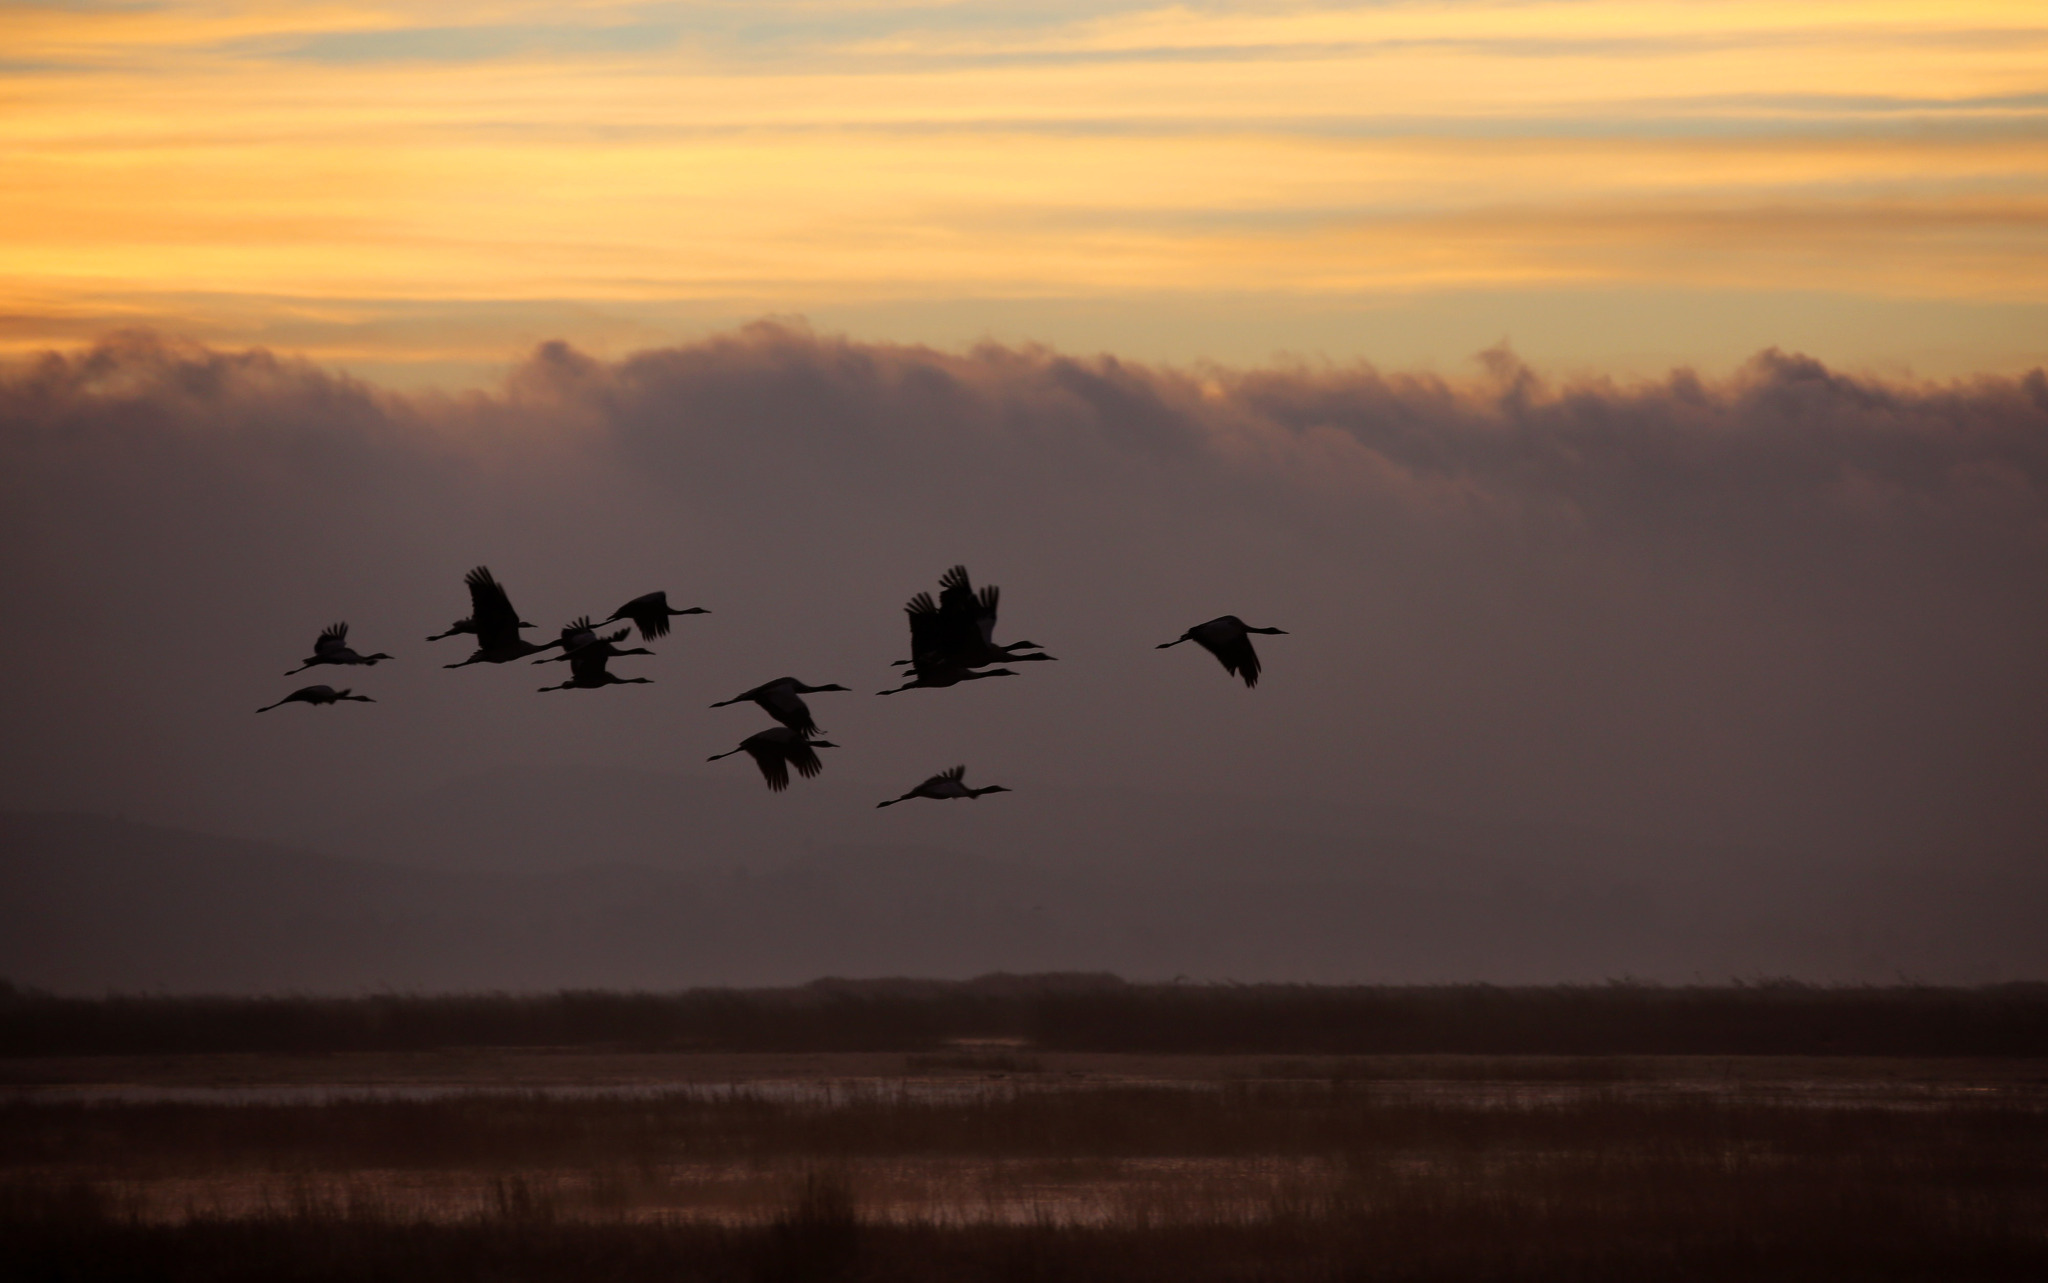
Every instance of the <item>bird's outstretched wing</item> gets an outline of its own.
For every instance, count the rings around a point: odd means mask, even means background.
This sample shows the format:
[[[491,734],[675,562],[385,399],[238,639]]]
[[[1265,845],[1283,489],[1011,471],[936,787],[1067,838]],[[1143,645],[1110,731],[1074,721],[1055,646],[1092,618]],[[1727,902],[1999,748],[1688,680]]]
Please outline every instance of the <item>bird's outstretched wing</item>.
[[[942,575],[939,603],[942,631],[939,644],[949,657],[957,662],[972,663],[993,632],[994,621],[992,616],[985,619],[983,607],[976,595],[964,565],[956,565]]]
[[[1261,671],[1261,663],[1248,636],[1241,635],[1213,647],[1213,652],[1229,673],[1241,677],[1248,687],[1256,687]]]
[[[914,662],[936,656],[945,649],[947,630],[941,610],[928,593],[921,592],[912,598],[904,608],[908,617],[911,634],[911,653]]]
[[[818,729],[804,700],[788,686],[778,685],[772,688],[758,688],[751,696],[760,706],[779,722],[800,736],[817,735]]]
[[[612,615],[611,620],[628,619],[637,627],[643,639],[652,639],[665,636],[671,631],[670,611],[666,598],[666,591],[662,590],[640,596],[624,604]]]
[[[345,648],[349,625],[345,622],[337,622],[328,626],[317,639],[314,647],[316,655],[325,655]]]
[[[993,647],[993,635],[997,619],[999,599],[999,588],[994,585],[984,585],[977,595],[975,617],[983,643]]]
[[[476,566],[464,577],[472,602],[471,618],[482,649],[494,649],[517,641],[521,622],[505,590],[495,579],[486,566]]]
[[[593,636],[591,640],[569,652],[566,657],[571,665],[572,675],[577,678],[584,678],[606,673],[612,645],[628,636],[631,632],[630,628],[618,630],[607,636]]]
[[[754,759],[770,791],[785,791],[789,786],[788,763],[781,745],[765,744],[748,750],[750,756]],[[815,772],[815,753],[812,757]]]
[[[964,564],[957,564],[943,573],[940,579],[941,591],[940,600],[943,606],[956,601],[964,601],[971,605],[973,598],[973,590],[970,577]]]
[[[942,789],[949,784],[958,784],[964,779],[965,765],[960,765],[927,778],[909,796]]]
[[[822,772],[822,763],[812,746],[800,736],[795,738],[785,749],[787,760],[803,778],[814,778]]]

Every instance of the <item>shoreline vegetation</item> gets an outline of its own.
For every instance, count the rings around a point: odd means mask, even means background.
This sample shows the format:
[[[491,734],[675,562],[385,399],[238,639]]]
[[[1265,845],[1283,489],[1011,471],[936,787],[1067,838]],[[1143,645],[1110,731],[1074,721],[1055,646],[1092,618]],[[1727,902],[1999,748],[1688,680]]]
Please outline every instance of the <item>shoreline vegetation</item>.
[[[466,1057],[472,1089],[422,1097],[376,1093],[319,1099],[94,1097],[18,1088],[0,1095],[0,1272],[9,1279],[774,1280],[1205,1280],[2039,1279],[2048,1264],[2048,1063],[2024,1060],[1721,1059],[1561,1060],[1289,1059],[1218,1064],[1172,1057],[1117,1059],[985,1050],[892,1058],[857,1055],[755,1058],[765,1078],[610,1095],[487,1089],[488,1067]],[[155,1058],[103,1058],[101,1081],[134,1086],[166,1071]],[[266,1076],[250,1058],[212,1058],[244,1086]],[[799,1061],[819,1076],[865,1069],[864,1081],[793,1076]]]
[[[0,1003],[0,1276],[13,1280],[390,1280],[997,1283],[1357,1283],[1471,1280],[2032,1280],[2048,1276],[2048,1062],[2039,1049],[2048,987],[1601,986],[1547,989],[1126,985],[1112,977],[1004,977],[968,982],[834,981],[788,990],[632,994],[76,999],[7,990]]]
[[[693,989],[669,993],[585,991],[532,994],[201,996],[157,995],[60,996],[0,983],[0,1056],[373,1052],[495,1047],[544,1047],[685,1052],[933,1052],[963,1043],[1006,1043],[1049,1051],[1164,1054],[1594,1056],[2048,1056],[2048,984],[1835,986],[1781,981],[1684,986],[1635,983],[1514,987],[1485,985],[1367,986],[1128,983],[1111,974],[989,975],[967,981],[826,979],[781,989]]]

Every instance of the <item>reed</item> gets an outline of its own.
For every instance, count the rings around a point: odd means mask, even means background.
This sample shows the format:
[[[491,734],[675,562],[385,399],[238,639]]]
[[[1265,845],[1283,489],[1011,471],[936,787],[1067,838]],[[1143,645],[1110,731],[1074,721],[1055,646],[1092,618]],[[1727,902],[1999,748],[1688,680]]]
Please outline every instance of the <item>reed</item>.
[[[1057,1090],[1013,1082],[940,1098],[895,1089],[794,1100],[745,1091],[622,1099],[499,1094],[281,1105],[105,1104],[20,1099],[0,1107],[0,1274],[11,1279],[763,1280],[1227,1280],[2016,1279],[2048,1276],[2048,1109],[2023,1081],[1997,1092],[1898,1082],[1850,1099],[1740,1087],[1709,1093],[1649,1081],[1637,1070],[1569,1079],[1506,1078],[1434,1094],[1363,1075]],[[238,1191],[239,1204],[207,1203],[200,1189]]]

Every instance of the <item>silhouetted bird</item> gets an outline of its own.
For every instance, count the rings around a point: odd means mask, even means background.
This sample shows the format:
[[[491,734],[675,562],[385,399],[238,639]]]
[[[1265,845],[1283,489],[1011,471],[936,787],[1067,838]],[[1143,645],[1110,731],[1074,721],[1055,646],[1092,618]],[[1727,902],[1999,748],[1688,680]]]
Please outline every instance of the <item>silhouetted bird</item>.
[[[596,689],[615,684],[651,684],[652,679],[642,678],[623,678],[609,672],[606,663],[607,657],[600,655],[586,655],[573,658],[571,664],[571,675],[569,679],[555,686],[536,688],[541,692],[570,689]]]
[[[788,769],[793,766],[803,778],[813,778],[821,772],[822,764],[813,750],[823,747],[838,747],[828,741],[812,739],[787,727],[779,726],[748,736],[736,749],[709,757],[706,761],[714,761],[744,751],[753,758],[771,791],[785,791],[789,784]]]
[[[567,653],[544,662],[566,659],[570,663],[571,677],[557,686],[537,688],[541,692],[566,689],[596,689],[615,684],[651,684],[651,679],[618,677],[608,671],[608,659],[620,654],[653,654],[642,647],[622,652],[612,644],[627,637],[630,630],[623,628],[608,636],[599,636],[590,625],[586,616],[563,627],[559,643]]]
[[[1168,648],[1186,641],[1193,641],[1216,657],[1229,674],[1241,676],[1248,688],[1257,686],[1261,670],[1261,663],[1249,640],[1249,633],[1284,635],[1286,630],[1248,626],[1235,615],[1226,615],[1193,627],[1172,642],[1161,644],[1157,648]]]
[[[467,617],[456,621],[444,633],[427,636],[426,640],[431,642],[458,635],[473,635],[477,632],[474,617]],[[521,620],[517,626],[521,628],[538,627],[530,622]]]
[[[480,663],[506,663],[561,646],[560,640],[537,644],[528,642],[518,636],[518,629],[535,626],[522,621],[512,606],[505,590],[486,567],[477,566],[465,576],[472,603],[471,622],[480,644],[467,660],[443,666],[451,668]]]
[[[376,702],[369,697],[351,694],[350,687],[338,691],[330,686],[322,684],[300,688],[276,703],[254,710],[259,713],[293,702],[300,702],[312,705],[329,705],[343,701]]]
[[[850,689],[836,684],[810,686],[792,677],[782,677],[755,687],[730,699],[717,702],[708,707],[715,708],[746,701],[754,702],[778,722],[800,735],[808,736],[820,733],[801,694],[841,691]]]
[[[912,660],[896,661],[897,666],[915,663],[919,658],[934,659],[952,667],[977,668],[996,663],[1026,660],[1050,660],[1055,657],[1041,653],[1019,654],[1015,652],[1038,649],[1038,643],[1027,641],[999,645],[993,642],[1000,592],[995,585],[985,585],[976,593],[964,565],[955,565],[941,576],[941,593],[936,604],[928,593],[919,593],[905,605],[912,637]]]
[[[964,785],[965,766],[961,765],[931,777],[900,797],[876,804],[878,809],[915,798],[928,798],[936,800],[948,800],[962,798],[976,799],[980,796],[995,792],[1012,791],[998,784],[979,788],[970,788]]]
[[[620,650],[614,643],[629,636],[631,629],[621,629],[607,636],[598,635],[588,617],[584,616],[562,627],[559,643],[563,650],[562,654],[532,661],[537,664],[569,661],[587,650],[593,655],[607,659],[629,655],[652,655],[656,653],[641,647]]]
[[[289,671],[283,675],[293,675],[313,666],[324,664],[357,665],[372,665],[393,656],[383,653],[366,656],[359,655],[346,645],[348,626],[346,622],[338,622],[329,626],[316,640],[314,655],[303,662],[300,668]]]
[[[638,597],[624,604],[602,623],[609,623],[622,619],[630,620],[638,628],[643,641],[667,635],[671,626],[669,621],[672,617],[709,612],[700,607],[677,610],[669,607],[664,590]]]
[[[945,688],[964,681],[1017,674],[1010,669],[993,669],[978,671],[949,664],[935,658],[912,660],[914,678],[899,687],[877,692],[880,696],[918,688]]]

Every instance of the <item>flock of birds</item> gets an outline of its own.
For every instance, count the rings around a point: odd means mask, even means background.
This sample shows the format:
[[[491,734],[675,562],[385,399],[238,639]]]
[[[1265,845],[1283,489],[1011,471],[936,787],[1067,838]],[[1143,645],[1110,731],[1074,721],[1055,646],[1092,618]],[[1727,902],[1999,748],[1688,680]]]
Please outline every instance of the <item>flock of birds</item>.
[[[569,664],[569,679],[539,692],[649,683],[651,678],[621,677],[608,670],[611,659],[655,653],[643,647],[619,648],[636,627],[643,641],[668,635],[674,617],[709,613],[700,607],[674,610],[661,590],[632,599],[596,624],[586,614],[563,626],[554,641],[530,642],[519,631],[537,626],[522,619],[489,569],[480,565],[464,576],[471,602],[470,614],[426,641],[467,634],[477,640],[471,656],[446,668],[520,661]],[[876,694],[889,695],[912,689],[950,687],[966,681],[1019,674],[1002,664],[1055,659],[1034,642],[997,643],[994,638],[1000,595],[996,585],[973,586],[965,566],[955,565],[941,577],[938,598],[921,591],[906,604],[912,655],[891,665],[910,669],[910,680]],[[841,684],[812,685],[784,676],[710,705],[714,708],[751,701],[780,724],[747,737],[737,747],[706,759],[713,762],[743,751],[753,759],[771,791],[787,790],[790,770],[807,779],[823,770],[816,749],[838,747],[822,737],[803,695],[850,690]],[[1194,626],[1159,650],[1191,641],[1214,655],[1228,673],[1255,688],[1262,670],[1250,634],[1284,634],[1284,629],[1249,626],[1234,615],[1225,615]],[[384,653],[361,655],[348,645],[348,624],[338,621],[319,634],[313,654],[287,676],[321,665],[370,666],[394,657]],[[931,776],[902,796],[878,803],[878,808],[917,798],[948,800],[1011,791],[998,784],[974,788],[964,783],[964,765]],[[376,702],[369,697],[323,684],[305,686],[256,712],[266,712],[290,702],[321,706],[347,701]],[[607,634],[600,630],[622,621],[628,625]]]

